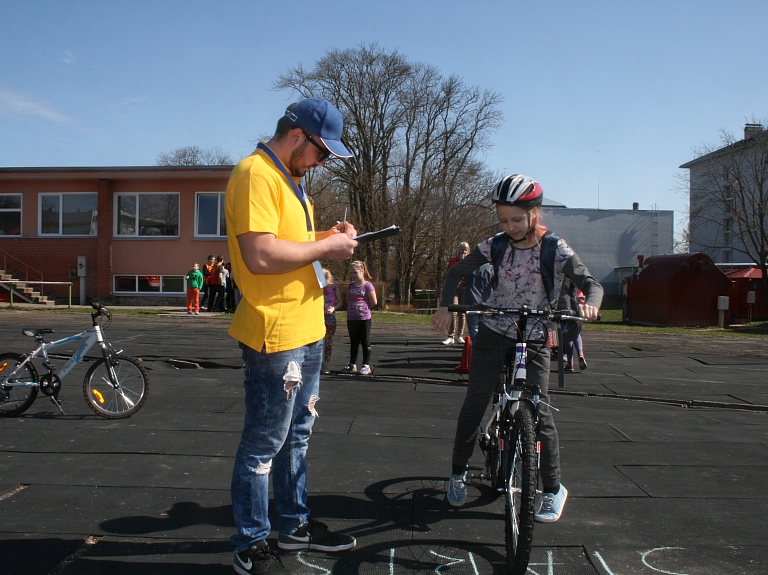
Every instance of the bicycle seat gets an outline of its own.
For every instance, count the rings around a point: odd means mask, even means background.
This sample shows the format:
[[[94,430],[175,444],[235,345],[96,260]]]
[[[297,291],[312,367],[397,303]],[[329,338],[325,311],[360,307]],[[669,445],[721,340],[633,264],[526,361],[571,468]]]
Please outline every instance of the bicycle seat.
[[[55,333],[53,329],[45,328],[23,328],[22,331],[23,335],[31,337],[35,337],[51,333]]]

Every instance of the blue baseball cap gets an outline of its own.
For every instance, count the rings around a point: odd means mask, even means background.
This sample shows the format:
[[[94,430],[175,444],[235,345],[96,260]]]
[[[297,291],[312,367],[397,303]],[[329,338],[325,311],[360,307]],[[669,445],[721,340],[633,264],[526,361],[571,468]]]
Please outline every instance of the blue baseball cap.
[[[318,137],[329,151],[336,157],[345,158],[352,157],[352,153],[347,149],[341,141],[343,129],[343,118],[341,112],[332,104],[328,100],[315,98],[307,98],[298,102],[290,109],[285,111],[285,115],[291,119],[297,126]]]

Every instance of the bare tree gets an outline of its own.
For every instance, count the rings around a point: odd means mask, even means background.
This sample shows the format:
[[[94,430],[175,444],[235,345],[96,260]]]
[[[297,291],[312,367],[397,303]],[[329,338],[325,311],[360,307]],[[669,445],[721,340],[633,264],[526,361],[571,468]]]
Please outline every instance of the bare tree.
[[[719,147],[705,146],[700,149],[696,159],[680,167],[689,168],[690,196],[689,235],[692,249],[698,248],[715,255],[726,253],[726,259],[734,252],[742,254],[760,266],[765,284],[768,290],[768,271],[766,267],[768,256],[768,223],[765,218],[768,211],[768,133],[765,120],[758,122],[754,120],[745,127],[745,138],[739,141],[729,132],[721,129],[721,142]]]
[[[163,166],[203,166],[207,165],[212,166],[232,165],[235,163],[229,154],[225,152],[218,146],[206,149],[202,149],[195,145],[178,148],[168,153],[164,152],[159,154],[156,161],[156,165]]]
[[[376,245],[365,244],[361,247],[375,277],[384,281],[396,280],[399,301],[408,302],[412,287],[430,259],[446,259],[447,246],[466,238],[477,226],[469,214],[487,193],[487,188],[480,191],[475,183],[485,172],[479,157],[489,146],[489,135],[501,123],[500,96],[491,92],[467,86],[456,76],[444,78],[435,67],[410,62],[396,51],[388,52],[372,43],[355,49],[329,51],[310,71],[299,66],[280,76],[274,88],[292,90],[304,97],[325,97],[342,110],[345,120],[345,143],[354,155],[351,160],[326,164],[331,183],[322,190],[333,198],[330,205],[348,205],[350,217],[361,231],[368,231],[394,224],[401,226],[401,234]],[[314,181],[312,193],[318,204],[327,204],[320,200]]]

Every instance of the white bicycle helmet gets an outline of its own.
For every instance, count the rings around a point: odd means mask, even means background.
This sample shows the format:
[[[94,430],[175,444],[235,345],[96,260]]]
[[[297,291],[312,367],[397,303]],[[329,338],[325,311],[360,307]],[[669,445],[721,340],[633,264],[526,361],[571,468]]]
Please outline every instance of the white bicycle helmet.
[[[490,200],[494,203],[498,203],[517,206],[525,209],[529,209],[541,205],[543,200],[543,190],[540,185],[531,178],[520,174],[513,174],[503,178],[497,183],[492,192]]]

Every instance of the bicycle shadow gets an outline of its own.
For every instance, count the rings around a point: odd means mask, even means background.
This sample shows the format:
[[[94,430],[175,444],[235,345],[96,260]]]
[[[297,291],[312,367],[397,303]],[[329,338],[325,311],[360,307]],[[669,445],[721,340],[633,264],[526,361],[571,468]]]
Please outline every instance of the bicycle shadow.
[[[362,492],[363,497],[333,494],[310,494],[308,503],[312,511],[312,517],[326,521],[339,520],[356,524],[348,532],[353,535],[364,536],[384,533],[390,531],[429,533],[434,525],[444,520],[455,518],[457,511],[445,501],[446,479],[435,477],[417,477],[387,479],[370,485]],[[143,515],[129,516],[105,520],[99,526],[103,532],[122,536],[143,535],[177,531],[199,525],[235,528],[231,504],[209,507],[190,501],[176,502],[168,509],[155,516]],[[488,487],[481,487],[478,496],[471,496],[466,505],[461,508],[461,518],[467,520],[492,518],[496,514],[486,506],[496,500],[496,494]],[[276,513],[272,504],[269,517],[272,525],[277,525]]]

